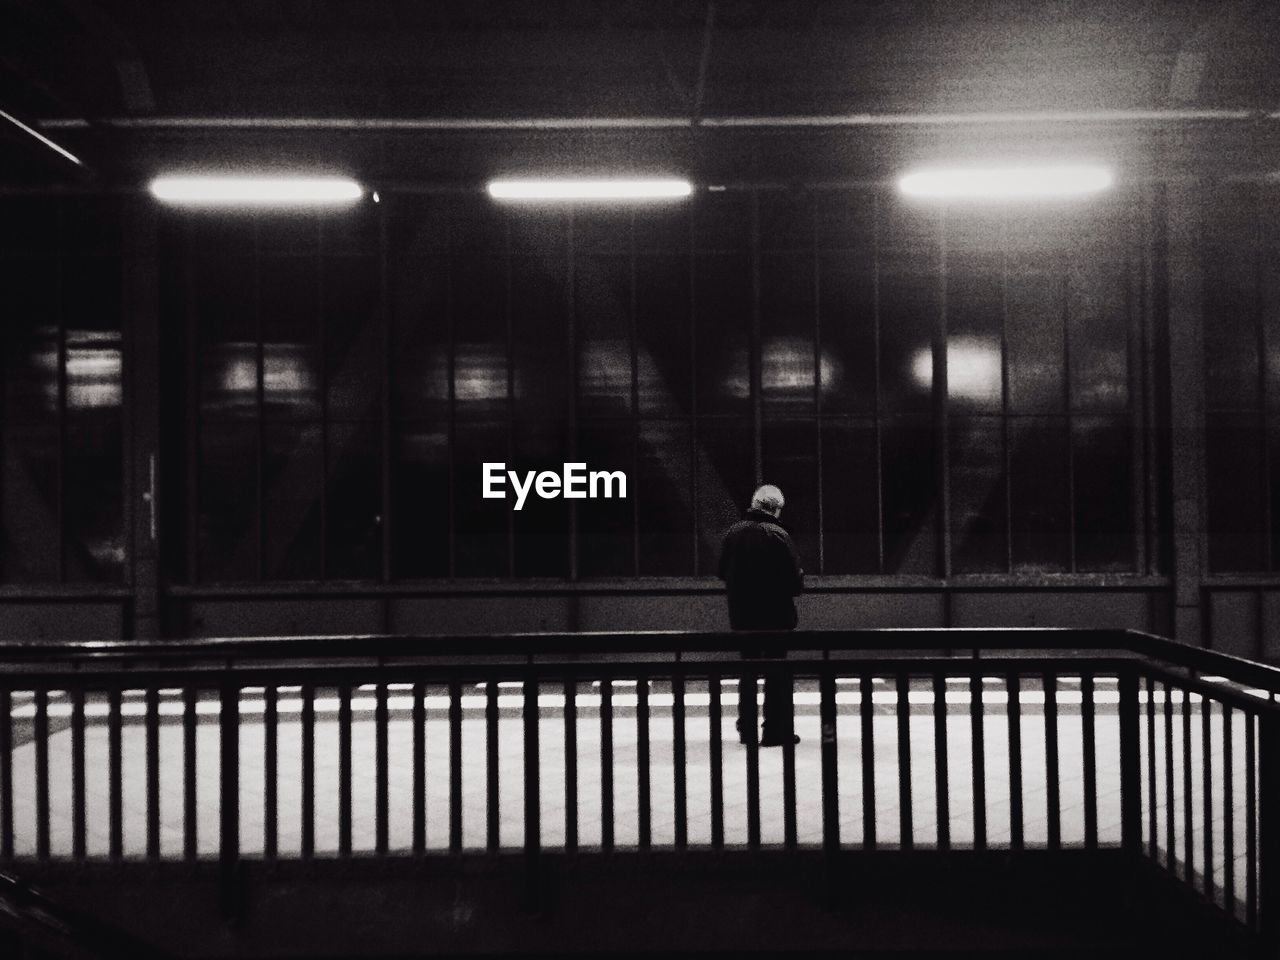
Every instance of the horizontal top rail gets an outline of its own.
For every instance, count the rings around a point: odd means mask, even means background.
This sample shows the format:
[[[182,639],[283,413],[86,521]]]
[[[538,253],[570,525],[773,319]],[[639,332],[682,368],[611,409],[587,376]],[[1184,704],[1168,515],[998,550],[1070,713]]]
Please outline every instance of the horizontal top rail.
[[[871,653],[880,657],[936,656],[940,650],[950,657],[981,658],[984,653],[1056,652],[1073,661],[1088,650],[1105,657],[1128,656],[1156,660],[1173,667],[1280,694],[1280,669],[1133,630],[1040,627],[1036,628],[890,628],[847,630],[743,631],[633,631],[480,635],[377,635],[230,637],[148,641],[0,641],[0,664],[23,665],[73,664],[91,666],[96,670],[154,664],[213,665],[267,661],[300,662],[328,661],[332,663],[443,658],[519,658],[529,662],[550,657],[579,657],[593,661],[623,655],[663,655],[674,660],[718,653],[737,654],[746,649],[820,652],[824,656]]]
[[[183,657],[243,658],[352,657],[565,654],[569,653],[656,652],[670,653],[736,651],[752,646],[779,645],[792,650],[850,651],[922,649],[1110,649],[1124,646],[1126,631],[1067,628],[881,628],[852,630],[824,629],[781,631],[668,631],[531,632],[482,635],[417,635],[395,634],[200,638],[147,641],[118,640],[98,641],[71,640],[62,642],[13,640],[0,641],[0,660],[103,657],[152,658]]]
[[[0,678],[0,689],[128,690],[133,689],[201,689],[297,686],[322,687],[353,687],[391,684],[466,682],[493,683],[571,679],[580,682],[679,678],[689,679],[740,677],[746,667],[742,661],[558,661],[530,663],[455,663],[376,665],[269,665],[190,671],[179,665],[105,672],[78,671],[72,668],[50,669],[41,665]],[[1093,657],[1079,659],[1013,656],[1007,658],[980,660],[940,657],[898,657],[855,660],[792,658],[786,661],[787,674],[792,677],[889,676],[903,674],[921,676],[1031,676],[1049,673],[1117,673],[1133,658]],[[1269,702],[1261,699],[1257,705],[1267,707]]]

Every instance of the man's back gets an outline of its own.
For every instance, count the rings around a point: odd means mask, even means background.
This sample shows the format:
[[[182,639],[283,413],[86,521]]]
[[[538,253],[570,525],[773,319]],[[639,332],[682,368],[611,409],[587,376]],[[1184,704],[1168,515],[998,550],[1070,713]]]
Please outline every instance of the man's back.
[[[725,535],[718,574],[726,581],[732,629],[792,629],[797,621],[793,597],[801,592],[803,575],[794,546],[788,534],[775,517],[763,511],[753,509]]]

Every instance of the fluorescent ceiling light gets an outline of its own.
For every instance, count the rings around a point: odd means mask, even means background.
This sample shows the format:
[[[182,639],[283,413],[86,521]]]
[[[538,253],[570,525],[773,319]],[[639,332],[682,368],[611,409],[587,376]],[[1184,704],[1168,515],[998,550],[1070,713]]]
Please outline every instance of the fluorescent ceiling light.
[[[359,200],[363,194],[362,188],[353,180],[342,177],[305,177],[283,176],[246,177],[197,176],[162,176],[151,181],[150,192],[159,200],[170,203],[197,206],[305,206],[347,204]]]
[[[1046,165],[1021,167],[932,169],[913,172],[900,178],[898,184],[900,191],[910,197],[954,199],[1029,199],[1086,195],[1107,189],[1114,182],[1111,173],[1106,167],[1085,165]]]
[[[687,180],[675,179],[530,179],[526,180],[495,180],[488,183],[488,192],[492,198],[500,200],[529,201],[568,201],[651,200],[688,197],[692,192],[692,186]]]

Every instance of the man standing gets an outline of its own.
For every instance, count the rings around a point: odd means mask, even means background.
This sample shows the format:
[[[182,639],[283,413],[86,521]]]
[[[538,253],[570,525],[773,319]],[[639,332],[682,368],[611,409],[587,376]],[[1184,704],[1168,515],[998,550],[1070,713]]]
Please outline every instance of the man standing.
[[[782,492],[775,485],[760,485],[743,520],[735,524],[725,536],[718,575],[726,581],[730,623],[733,630],[786,631],[796,627],[797,615],[793,598],[802,591],[803,573],[794,544],[779,520],[784,503]],[[800,742],[793,730],[792,679],[784,669],[765,669],[764,721],[760,745],[771,746]],[[741,742],[748,743],[756,737],[756,704],[754,676],[746,676],[740,689],[738,728]],[[764,644],[743,651],[744,658],[782,658],[787,654],[780,640],[774,643],[763,637]]]

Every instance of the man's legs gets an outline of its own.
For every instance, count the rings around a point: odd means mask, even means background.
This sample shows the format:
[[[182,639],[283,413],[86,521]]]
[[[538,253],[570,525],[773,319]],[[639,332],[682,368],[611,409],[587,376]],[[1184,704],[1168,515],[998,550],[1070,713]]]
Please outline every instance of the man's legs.
[[[745,744],[756,740],[758,736],[758,714],[756,690],[757,686],[757,673],[744,665],[738,688],[738,715],[737,726],[740,742]],[[742,651],[743,661],[755,660],[758,654],[754,651]]]
[[[762,744],[781,744],[794,735],[793,677],[786,664],[774,663],[764,669],[764,699]],[[776,651],[779,657],[785,658],[785,651]]]

